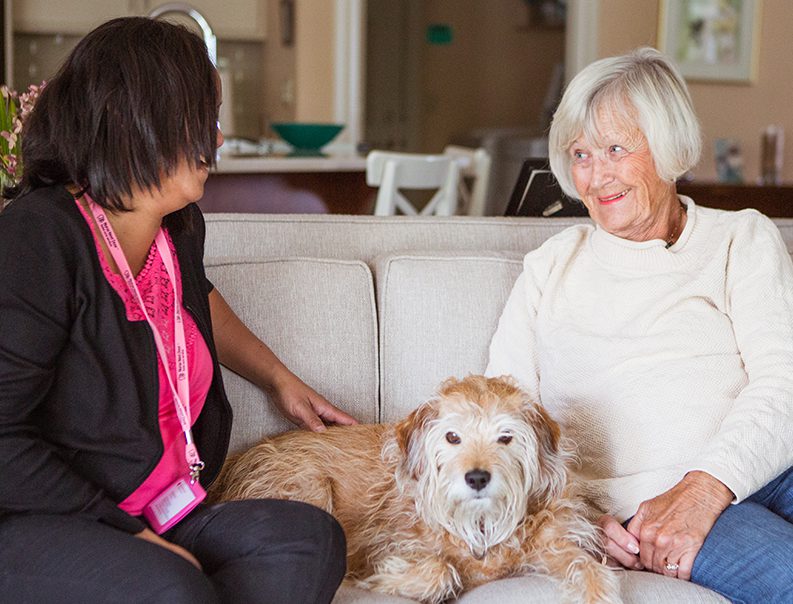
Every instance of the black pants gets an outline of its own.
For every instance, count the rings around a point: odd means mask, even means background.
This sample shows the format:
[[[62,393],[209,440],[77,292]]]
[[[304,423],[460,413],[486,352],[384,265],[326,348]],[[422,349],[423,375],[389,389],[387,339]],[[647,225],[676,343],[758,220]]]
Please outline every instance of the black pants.
[[[225,602],[239,604],[256,602],[293,604],[330,603],[345,573],[345,540],[343,532],[333,517],[314,507],[301,503],[272,500],[249,500],[200,507],[163,537],[189,550],[203,565],[203,573],[181,557],[163,548],[102,524],[69,516],[15,515],[0,519],[0,603],[85,603],[92,602],[194,604]]]

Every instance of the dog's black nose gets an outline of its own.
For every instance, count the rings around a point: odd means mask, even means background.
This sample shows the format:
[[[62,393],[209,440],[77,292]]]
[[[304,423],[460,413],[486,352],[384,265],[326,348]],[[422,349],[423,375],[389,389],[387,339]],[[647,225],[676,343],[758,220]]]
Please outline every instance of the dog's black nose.
[[[480,469],[476,469],[465,473],[465,480],[469,487],[477,491],[479,491],[486,487],[491,478],[490,472]]]

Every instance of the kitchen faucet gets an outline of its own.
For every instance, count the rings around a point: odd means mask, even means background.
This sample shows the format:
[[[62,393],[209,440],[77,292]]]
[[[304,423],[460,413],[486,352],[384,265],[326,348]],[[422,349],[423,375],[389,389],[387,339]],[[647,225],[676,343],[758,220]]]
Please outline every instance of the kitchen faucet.
[[[202,30],[204,41],[206,45],[209,57],[213,65],[217,66],[217,41],[212,29],[205,17],[195,8],[189,4],[184,2],[167,2],[153,9],[147,16],[151,18],[157,18],[167,13],[180,13],[188,16],[194,20]]]

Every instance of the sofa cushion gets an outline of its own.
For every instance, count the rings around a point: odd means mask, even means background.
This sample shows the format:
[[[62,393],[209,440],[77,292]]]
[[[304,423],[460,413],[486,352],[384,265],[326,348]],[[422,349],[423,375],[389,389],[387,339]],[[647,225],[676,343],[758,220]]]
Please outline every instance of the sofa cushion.
[[[692,583],[647,572],[631,571],[621,571],[621,595],[625,604],[664,604],[685,602],[689,604],[728,604],[727,600],[714,592]],[[556,602],[560,601],[561,592],[552,580],[542,577],[521,577],[502,580],[483,585],[465,594],[456,601],[462,604],[483,604],[495,602],[502,604],[519,604]]]
[[[522,268],[522,253],[501,253],[403,252],[378,258],[375,263],[380,327],[381,390],[381,421],[388,422],[399,420],[432,394],[442,380],[450,376],[461,377],[470,373],[482,373],[486,367],[489,343],[509,293]]]
[[[344,583],[337,592],[331,604],[415,604],[417,601],[397,596],[393,596],[349,586]]]
[[[727,600],[716,593],[692,583],[647,572],[631,571],[621,571],[621,594],[625,604],[664,604],[685,602],[687,604],[729,604]],[[557,585],[550,579],[543,577],[520,577],[500,580],[485,584],[466,593],[453,602],[464,604],[545,604],[560,601],[561,593]],[[407,604],[414,601],[407,599],[384,595],[342,585],[332,604]]]
[[[358,259],[371,264],[376,256],[407,249],[459,251],[464,250],[475,253],[479,250],[509,251],[524,254],[537,247],[549,237],[572,225],[591,222],[587,218],[487,217],[453,216],[449,217],[369,216],[351,216],[320,214],[275,214],[207,213],[205,217],[207,233],[205,252],[207,257],[253,256],[261,258],[285,256],[324,257],[342,259]],[[789,251],[793,254],[793,218],[774,218]]]
[[[785,218],[774,218],[772,219],[780,231],[782,238],[786,245],[789,252],[793,257],[793,219]]]
[[[264,341],[290,369],[329,400],[362,421],[373,422],[377,419],[378,382],[376,317],[372,273],[364,262],[305,258],[279,259],[211,259],[206,262],[208,277],[247,326]],[[224,368],[224,380],[229,399],[235,412],[230,450],[234,452],[251,445],[261,438],[295,427],[278,413],[262,391]]]
[[[205,216],[207,231],[205,253],[207,257],[229,256],[280,257],[284,255],[362,260],[371,265],[377,256],[401,250],[468,251],[476,254],[480,250],[525,253],[537,247],[549,237],[574,224],[589,223],[589,218],[521,218],[452,216],[447,217],[305,215],[283,214],[233,214],[209,213]]]

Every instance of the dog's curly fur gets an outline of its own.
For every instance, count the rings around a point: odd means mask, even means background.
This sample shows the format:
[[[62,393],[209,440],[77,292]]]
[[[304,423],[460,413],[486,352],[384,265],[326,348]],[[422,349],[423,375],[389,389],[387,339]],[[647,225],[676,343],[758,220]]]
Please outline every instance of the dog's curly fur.
[[[305,501],[332,513],[344,528],[348,541],[348,580],[357,586],[412,598],[428,603],[440,603],[478,585],[499,578],[535,573],[550,576],[561,581],[565,598],[571,602],[610,603],[620,602],[618,576],[600,562],[602,547],[599,532],[587,518],[584,503],[572,495],[566,466],[571,456],[563,449],[558,425],[509,378],[470,377],[444,381],[437,394],[396,425],[364,425],[331,428],[322,433],[291,432],[266,440],[228,461],[209,496],[214,501],[254,498],[278,498]]]

